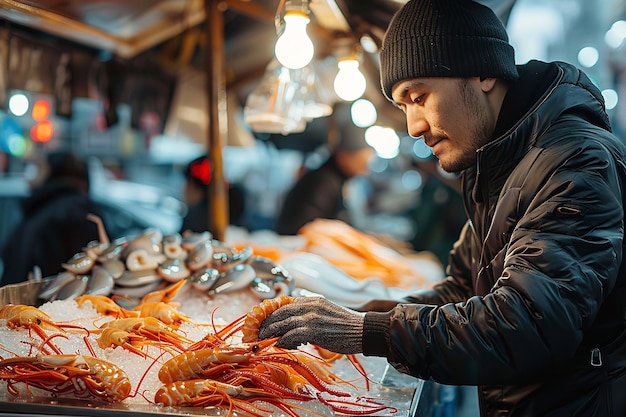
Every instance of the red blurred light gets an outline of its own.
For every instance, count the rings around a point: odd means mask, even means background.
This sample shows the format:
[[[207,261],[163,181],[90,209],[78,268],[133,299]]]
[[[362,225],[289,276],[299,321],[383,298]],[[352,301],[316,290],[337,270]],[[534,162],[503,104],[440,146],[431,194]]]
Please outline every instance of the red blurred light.
[[[33,141],[44,143],[49,141],[52,137],[54,132],[54,128],[51,122],[46,120],[38,123],[31,128],[30,132],[30,136]]]
[[[36,101],[33,105],[32,112],[32,116],[34,120],[40,122],[48,118],[50,111],[50,104],[45,100],[41,99]]]
[[[190,168],[190,174],[195,178],[205,185],[207,185],[210,183],[211,175],[211,170],[210,163],[207,159],[203,159],[198,161],[193,162]]]

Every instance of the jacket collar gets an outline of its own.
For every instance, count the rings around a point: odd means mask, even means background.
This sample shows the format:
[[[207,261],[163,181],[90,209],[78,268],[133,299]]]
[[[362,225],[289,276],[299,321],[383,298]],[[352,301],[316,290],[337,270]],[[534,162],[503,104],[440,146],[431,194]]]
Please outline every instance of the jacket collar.
[[[573,113],[610,131],[610,126],[599,90],[592,83],[585,74],[570,64],[558,62],[548,63],[531,60],[528,64],[517,66],[521,77],[509,87],[502,106],[492,141],[478,151],[477,166],[466,171],[465,176],[470,177],[479,175],[487,178],[467,182],[474,187],[487,184],[488,190],[479,191],[475,187],[472,194],[474,201],[481,201],[483,196],[498,193],[504,182],[512,170],[535,142],[537,138],[565,113]]]

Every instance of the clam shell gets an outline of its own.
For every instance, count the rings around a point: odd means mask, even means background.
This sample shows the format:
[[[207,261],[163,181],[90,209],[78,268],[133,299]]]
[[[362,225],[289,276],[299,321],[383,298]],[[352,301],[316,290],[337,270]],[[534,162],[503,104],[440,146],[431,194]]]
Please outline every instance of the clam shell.
[[[136,271],[153,270],[157,267],[159,263],[158,259],[155,255],[150,253],[143,249],[138,249],[133,251],[128,254],[125,260],[126,267],[131,271]]]
[[[170,234],[163,237],[162,244],[164,246],[170,244],[176,244],[181,245],[182,243],[182,235],[178,233],[173,233],[175,234]]]
[[[136,299],[141,298],[147,294],[158,289],[164,281],[159,277],[158,280],[141,285],[132,287],[127,287],[115,286],[113,289],[112,294],[122,297],[123,298],[119,300],[121,305],[125,298],[132,299]]]
[[[194,249],[190,251],[186,259],[186,264],[190,270],[195,271],[200,269],[208,265],[212,261],[212,257],[214,250],[211,241],[208,240],[197,245]]]
[[[116,285],[127,287],[137,287],[145,285],[151,283],[155,282],[159,282],[162,280],[155,270],[131,271],[126,270],[115,282]]]
[[[101,295],[108,296],[113,288],[114,284],[114,279],[112,274],[106,269],[100,266],[95,266],[91,271],[91,275],[87,284],[87,287],[85,291],[86,294],[97,295]]]
[[[97,258],[98,262],[103,263],[108,260],[115,259],[119,259],[124,248],[127,244],[126,238],[120,238],[109,244],[102,252]]]
[[[168,259],[160,264],[157,269],[157,272],[161,277],[169,282],[177,282],[188,277],[191,272],[183,260],[179,259]]]
[[[206,241],[212,241],[212,234],[207,231],[200,233],[189,233],[182,237],[182,246],[185,250],[189,251],[196,247],[197,245]]]
[[[101,267],[107,270],[112,276],[115,279],[119,278],[123,273],[126,269],[125,263],[117,259],[109,259],[102,263]]]
[[[223,272],[239,264],[246,262],[252,255],[253,251],[251,247],[246,247],[239,251],[233,249],[220,244],[214,244],[214,248],[212,265]]]
[[[90,256],[87,252],[80,252],[76,254],[65,263],[62,263],[61,266],[65,269],[77,275],[84,274],[90,271],[96,261],[94,257]]]
[[[52,301],[57,300],[64,300],[73,299],[79,296],[84,294],[87,287],[89,276],[85,275],[80,275],[75,277],[73,280],[68,282],[59,289],[51,298]]]
[[[221,274],[220,278],[208,292],[209,295],[214,295],[226,292],[235,291],[249,286],[255,277],[255,272],[251,265],[245,264],[239,264]]]
[[[147,254],[152,255],[156,255],[161,253],[160,247],[159,243],[155,240],[152,235],[148,234],[142,234],[129,241],[127,246],[123,249],[121,255],[124,259],[128,257],[130,253],[139,250],[144,250]]]
[[[76,277],[76,275],[69,271],[63,271],[58,274],[43,288],[39,291],[38,297],[42,299],[50,299],[54,294],[60,290],[60,288],[69,282],[74,280]]]
[[[222,275],[217,269],[213,268],[203,268],[193,272],[188,278],[194,288],[203,291],[207,291],[213,287],[213,286]]]
[[[281,295],[290,295],[295,286],[295,278],[281,265],[276,263],[269,259],[264,257],[254,256],[247,262],[254,268],[257,278],[253,284],[258,286],[257,291],[259,295],[265,295],[271,298]],[[272,291],[264,292],[265,286],[272,288]],[[259,280],[264,282],[266,286],[259,285]]]

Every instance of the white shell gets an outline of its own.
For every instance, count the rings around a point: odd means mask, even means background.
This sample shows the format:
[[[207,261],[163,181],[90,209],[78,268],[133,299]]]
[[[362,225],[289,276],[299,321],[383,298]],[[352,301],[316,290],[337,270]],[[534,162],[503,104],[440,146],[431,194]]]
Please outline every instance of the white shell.
[[[105,269],[110,272],[114,279],[116,279],[120,277],[126,269],[125,263],[117,259],[111,259],[107,260],[101,264],[101,267]]]
[[[151,255],[155,255],[160,253],[160,245],[155,241],[151,235],[147,234],[142,234],[131,240],[128,244],[123,250],[121,254],[122,258],[126,258],[133,252],[139,250],[143,250],[147,253]]]
[[[95,259],[87,254],[86,252],[79,252],[72,257],[67,263],[62,263],[61,266],[65,269],[77,275],[82,274],[89,272],[95,263]]]
[[[87,287],[87,283],[90,277],[86,275],[79,275],[73,280],[68,282],[64,285],[55,293],[51,299],[52,301],[56,300],[60,300],[73,299],[79,296],[84,294]]]
[[[149,254],[146,250],[142,249],[138,249],[129,253],[125,261],[127,269],[131,271],[137,271],[154,270],[158,265],[158,259],[153,254]]]
[[[182,241],[182,245],[185,250],[189,251],[196,247],[197,245],[206,241],[212,241],[212,234],[207,231],[200,233],[191,233],[183,236]]]
[[[102,295],[106,296],[110,295],[112,289],[114,285],[114,280],[113,276],[109,271],[104,268],[100,266],[95,266],[91,271],[91,276],[89,279],[85,292],[86,294],[97,295]]]
[[[62,287],[69,282],[73,281],[76,277],[76,275],[69,271],[63,271],[58,274],[39,292],[38,297],[42,299],[49,299],[54,296],[55,293],[59,291],[61,287]]]
[[[177,282],[188,277],[191,272],[187,267],[184,261],[177,259],[168,259],[160,265],[157,269],[158,274],[164,279],[169,282]]]
[[[155,270],[145,270],[143,271],[126,271],[115,281],[116,285],[128,287],[137,287],[149,284],[154,282],[158,282],[162,281],[161,277],[157,274]]]
[[[213,246],[210,241],[206,241],[199,244],[192,250],[189,253],[186,260],[187,266],[193,271],[198,270],[208,265],[212,260],[212,256],[214,251]]]

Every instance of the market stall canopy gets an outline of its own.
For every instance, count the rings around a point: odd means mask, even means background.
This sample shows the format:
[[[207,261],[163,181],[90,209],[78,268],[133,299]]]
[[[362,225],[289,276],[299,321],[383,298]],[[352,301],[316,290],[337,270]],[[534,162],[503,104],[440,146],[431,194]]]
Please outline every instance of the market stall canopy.
[[[212,0],[31,0],[26,1],[0,0],[0,16],[10,24],[27,27],[82,46],[109,53],[118,59],[131,60],[147,53],[158,53],[158,62],[165,68],[182,73],[191,67],[202,71],[203,59],[207,51],[206,24],[206,7]],[[242,103],[254,87],[258,84],[274,54],[273,47],[277,36],[275,20],[283,0],[225,0],[219,4],[224,16],[224,58],[228,90]],[[315,44],[317,57],[322,58],[334,54],[338,45],[347,39],[357,41],[366,34],[378,46],[393,14],[406,0],[309,0],[311,20],[308,30]],[[384,101],[379,89],[377,51],[363,56],[362,68],[368,81],[366,96],[381,109],[380,122],[403,129],[404,123],[401,113]],[[515,0],[481,0],[506,21]],[[314,142],[324,140],[325,123],[312,123]]]

